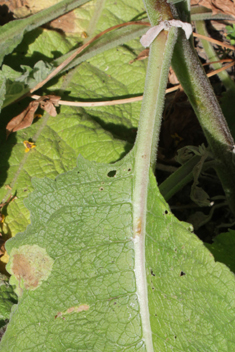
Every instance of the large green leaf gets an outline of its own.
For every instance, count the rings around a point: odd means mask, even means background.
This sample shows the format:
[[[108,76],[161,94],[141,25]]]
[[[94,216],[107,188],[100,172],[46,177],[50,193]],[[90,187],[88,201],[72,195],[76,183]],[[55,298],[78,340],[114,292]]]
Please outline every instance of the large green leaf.
[[[44,115],[42,119],[36,120],[31,127],[13,134],[11,134],[6,142],[4,130],[6,124],[10,119],[23,110],[23,102],[3,109],[0,121],[1,127],[0,131],[2,154],[0,161],[0,167],[3,171],[0,175],[0,183],[2,187],[0,191],[0,199],[6,201],[11,194],[17,193],[17,199],[10,203],[7,209],[6,222],[13,236],[19,231],[24,231],[29,222],[29,213],[22,201],[32,191],[31,182],[32,177],[48,177],[53,178],[59,174],[75,167],[77,156],[81,154],[88,159],[103,162],[113,162],[119,159],[128,152],[135,138],[136,129],[140,110],[140,103],[122,105],[110,107],[88,108],[84,109],[80,108],[62,107],[58,110],[58,114],[55,118]],[[52,86],[48,87],[47,93],[55,93],[61,96],[65,100],[77,100],[81,99],[96,100],[135,95],[143,92],[145,73],[145,64],[139,61],[130,66],[129,61],[135,58],[135,50],[140,50],[139,40],[132,40],[128,45],[109,50],[82,64],[74,70],[69,72],[67,76],[57,79]],[[37,60],[28,62],[30,54],[35,53],[37,59],[41,58],[35,50],[40,47],[40,54],[48,58],[48,51],[46,43],[53,42],[52,51],[57,47],[62,54],[67,50],[66,39],[64,45],[58,42],[59,37],[57,33],[37,30],[37,45],[29,42],[30,38],[26,37],[20,47],[24,52],[27,65],[34,65]],[[115,23],[120,23],[122,15],[123,20],[131,19],[131,7],[133,16],[144,7],[140,0],[133,9],[130,0],[125,3],[126,11],[120,8]],[[106,8],[97,25],[100,30],[110,25],[106,12],[114,11],[115,5],[110,1],[106,1]],[[36,143],[36,147],[26,154],[22,141],[31,139]],[[16,57],[20,53],[16,51]]]
[[[180,222],[173,216],[158,190],[154,176],[150,173],[147,214],[144,220],[147,224],[145,243],[139,238],[134,209],[142,206],[134,201],[136,169],[136,161],[134,151],[116,164],[99,164],[90,160],[109,163],[119,159],[130,149],[138,119],[140,104],[123,106],[81,109],[66,107],[59,108],[59,115],[53,118],[46,115],[37,121],[29,128],[11,135],[7,141],[3,141],[1,167],[5,174],[0,174],[3,187],[0,194],[5,201],[11,193],[17,192],[17,198],[8,205],[6,221],[13,235],[18,231],[24,231],[29,221],[29,212],[23,205],[23,200],[30,211],[31,223],[24,232],[11,239],[6,246],[11,258],[7,268],[12,275],[11,280],[19,297],[19,304],[13,308],[9,325],[0,347],[1,352],[26,351],[139,351],[156,352],[185,351],[234,351],[234,313],[235,307],[234,292],[235,286],[234,275],[223,264],[215,263],[211,254],[192,232],[189,225]],[[54,92],[70,100],[81,99],[92,100],[139,94],[143,88],[145,66],[142,62],[128,63],[140,49],[138,41],[133,40],[125,46],[99,54],[47,87],[47,92]],[[98,31],[116,23],[133,18],[143,9],[142,1],[107,2],[99,1],[103,9],[101,17],[92,18],[97,24]],[[15,105],[4,110],[2,121],[6,121],[22,107]],[[36,147],[26,154],[22,142],[31,139],[36,143]],[[74,169],[76,157],[80,152],[88,161],[79,156],[78,167]],[[32,177],[34,192],[31,185]]]
[[[180,222],[172,215],[157,188],[154,176],[150,175],[148,198],[146,241],[141,251],[145,251],[146,263],[139,261],[140,257],[135,245],[138,240],[133,237],[133,180],[134,156],[132,152],[128,157],[116,164],[111,165],[99,164],[79,158],[77,168],[57,177],[55,181],[49,179],[32,181],[36,190],[29,196],[26,203],[31,212],[31,224],[26,231],[7,242],[7,250],[12,256],[7,268],[12,275],[10,283],[16,285],[16,291],[19,296],[19,303],[12,316],[0,348],[0,352],[22,351],[29,350],[33,352],[40,351],[180,351],[234,351],[234,323],[235,303],[234,294],[235,286],[234,275],[223,265],[215,262],[210,253],[191,231],[189,225]],[[140,297],[137,292],[139,278],[135,268],[137,264],[146,272],[148,309],[140,314]],[[147,318],[151,327],[154,350],[147,348],[148,342],[144,334]]]

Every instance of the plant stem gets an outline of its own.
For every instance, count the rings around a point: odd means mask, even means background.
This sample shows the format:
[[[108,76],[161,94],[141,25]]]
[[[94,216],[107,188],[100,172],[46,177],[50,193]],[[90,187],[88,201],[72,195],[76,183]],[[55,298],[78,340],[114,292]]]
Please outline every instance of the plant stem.
[[[180,167],[163,182],[160,184],[159,189],[162,195],[167,202],[173,195],[174,195],[178,192],[186,185],[194,179],[194,175],[193,170],[196,165],[200,162],[201,158],[201,157],[196,155]],[[202,168],[203,172],[210,168],[215,168],[217,163],[213,160],[214,161],[209,161],[205,162]]]
[[[216,158],[221,162],[216,165],[216,170],[221,182],[231,209],[235,215],[235,169],[233,148],[234,142],[227,124],[209,81],[193,48],[190,43],[181,32],[176,43],[172,61],[172,66],[182,86],[185,91],[194,110],[197,116],[206,137],[209,145]]]
[[[162,195],[166,201],[167,201],[187,184],[191,181],[193,180],[193,175],[192,171],[195,165],[200,161],[201,157],[199,156],[195,156],[189,160],[179,168],[163,182],[160,184],[159,189]]]
[[[234,17],[232,15],[224,14],[226,13],[221,13],[213,14],[211,10],[205,7],[201,6],[196,6],[198,7],[192,7],[191,12],[191,18],[193,21],[204,20],[227,20],[234,21]]]
[[[160,131],[160,127],[164,102],[165,90],[167,82],[169,68],[174,46],[177,36],[177,29],[173,27],[169,32],[163,31],[153,42],[150,49],[143,101],[141,109],[138,132],[134,148],[135,157],[133,195],[133,237],[135,252],[135,267],[137,291],[139,299],[141,317],[142,321],[143,336],[145,341],[146,351],[150,352],[154,352],[149,313],[147,285],[145,262],[145,242],[148,189],[150,166],[155,169],[157,147]],[[156,12],[156,1],[146,0],[145,3],[147,9],[151,24],[155,26],[158,22],[161,15]],[[169,12],[169,5],[165,3],[162,15],[166,20]]]

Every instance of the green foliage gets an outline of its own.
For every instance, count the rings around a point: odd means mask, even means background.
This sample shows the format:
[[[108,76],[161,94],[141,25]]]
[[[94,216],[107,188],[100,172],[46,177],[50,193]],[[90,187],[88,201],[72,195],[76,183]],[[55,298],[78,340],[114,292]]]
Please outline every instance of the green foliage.
[[[1,344],[0,352],[16,350],[20,352],[28,348],[32,351],[42,350],[101,351],[145,351],[134,269],[135,261],[134,239],[132,237],[132,203],[133,171],[135,155],[132,153],[116,164],[99,164],[87,161],[81,157],[78,160],[78,167],[57,177],[55,181],[47,179],[37,179],[33,181],[34,190],[28,198],[26,203],[31,213],[31,224],[23,234],[19,234],[7,243],[7,249],[12,256],[12,261],[8,265],[8,270],[21,289],[20,299],[17,312],[13,316]],[[193,351],[202,347],[207,351],[225,350],[225,340],[230,337],[230,344],[234,343],[233,335],[234,325],[230,320],[234,313],[235,305],[232,297],[235,287],[233,276],[226,267],[215,262],[200,240],[192,233],[188,224],[181,223],[171,214],[167,205],[157,189],[154,177],[150,174],[150,185],[148,196],[146,252],[146,269],[151,327],[153,335],[154,351],[169,351],[173,348],[180,351]],[[38,285],[32,288],[26,285],[29,279],[34,282],[35,270],[30,277],[30,265],[25,265],[26,254],[22,251],[26,245],[29,247],[46,248],[47,254],[53,261],[53,266],[48,278]],[[38,331],[33,340],[32,331]],[[18,269],[21,262],[21,277]],[[22,253],[20,259],[15,253]]]
[[[235,260],[234,256],[235,248],[235,231],[233,230],[229,230],[229,232],[219,234],[215,239],[213,243],[214,244],[206,244],[206,246],[211,252],[214,256],[216,261],[226,264],[235,275]]]
[[[12,286],[10,286],[8,278],[4,275],[0,274],[0,326],[1,328],[4,324],[5,326],[5,321],[9,319],[12,306],[15,303],[17,303],[17,296],[14,292]]]
[[[43,351],[112,351],[120,352],[221,351],[232,352],[234,348],[235,281],[233,273],[223,264],[216,262],[206,247],[193,233],[191,225],[179,221],[174,217],[158,189],[154,175],[147,169],[136,170],[137,160],[136,147],[130,152],[134,142],[141,108],[141,103],[112,106],[78,108],[66,106],[57,107],[58,116],[53,117],[46,113],[40,118],[36,118],[29,128],[11,134],[6,141],[4,129],[7,123],[27,106],[29,99],[10,105],[14,100],[47,76],[61,55],[67,55],[74,42],[57,32],[43,29],[35,29],[18,41],[11,56],[5,57],[1,72],[0,81],[1,100],[5,106],[0,117],[1,156],[0,161],[0,199],[4,204],[12,193],[18,197],[4,207],[6,217],[1,229],[14,237],[5,244],[11,259],[7,265],[11,286],[5,281],[0,281],[0,324],[4,325],[6,319],[11,319],[0,345],[0,352]],[[87,62],[80,58],[70,71],[65,71],[43,87],[42,94],[57,94],[64,100],[80,100],[93,101],[136,96],[143,92],[147,64],[141,60],[130,63],[142,49],[138,38],[133,37],[141,32],[127,29],[118,37],[115,33],[92,45],[85,53]],[[77,9],[85,28],[89,33],[89,22],[95,23],[94,33],[135,18],[144,11],[142,0],[128,0],[115,2],[98,0],[93,15],[85,9]],[[136,208],[141,208],[143,198],[147,199],[146,213],[143,223],[139,223],[140,232],[146,222],[145,242],[133,232]],[[141,194],[137,205],[135,184],[137,172],[145,176],[148,186],[145,194]],[[23,143],[26,139],[36,144],[35,148],[26,153]],[[128,38],[124,45],[108,45],[107,38],[119,41]],[[217,251],[211,248],[216,260],[223,262],[232,270],[231,261],[218,260]],[[150,327],[151,343],[146,338],[146,326]],[[16,306],[15,288],[19,301]],[[147,302],[143,309],[142,298]],[[140,287],[139,281],[144,282],[144,287]]]
[[[17,190],[17,199],[8,206],[8,215],[7,222],[13,235],[24,230],[29,222],[29,213],[23,203],[23,199],[32,191],[31,180],[32,176],[54,178],[59,174],[75,167],[77,157],[80,153],[88,159],[103,162],[114,162],[126,154],[130,149],[134,140],[140,109],[140,103],[130,104],[110,107],[88,108],[60,107],[58,117],[52,117],[46,114],[30,127],[9,136],[6,142],[4,129],[7,122],[23,109],[21,102],[18,108],[11,106],[5,108],[0,121],[1,126],[0,135],[2,142],[3,158],[0,159],[0,168],[5,171],[0,175],[0,183],[6,185],[11,184],[12,191],[3,186],[0,191],[1,199],[6,198]],[[62,79],[55,81],[48,89],[48,93],[56,93],[66,100],[96,100],[135,95],[143,91],[145,74],[145,64],[140,61],[130,66],[129,61],[136,57],[130,46],[122,46],[100,54],[79,66],[69,73],[67,80]],[[53,47],[62,48],[60,53],[65,54],[66,40],[53,31],[48,38],[48,31],[44,30],[37,38],[37,47],[41,48],[41,55],[46,57],[48,52],[46,43],[54,42]],[[28,47],[28,51],[25,56],[27,64],[30,53],[35,52],[36,48],[34,44],[30,44],[30,37],[26,36],[19,49],[13,54],[17,56],[21,49]],[[26,155],[23,141],[31,139],[36,143],[36,148]],[[135,40],[130,43],[136,50],[142,50],[139,41]],[[99,23],[103,28],[106,17],[105,13]],[[124,16],[122,10],[119,15]],[[37,72],[43,73],[43,69]],[[5,172],[8,168],[7,177]]]
[[[229,42],[233,45],[235,45],[235,24],[231,25],[233,26],[226,26],[227,34],[227,38],[231,41]]]

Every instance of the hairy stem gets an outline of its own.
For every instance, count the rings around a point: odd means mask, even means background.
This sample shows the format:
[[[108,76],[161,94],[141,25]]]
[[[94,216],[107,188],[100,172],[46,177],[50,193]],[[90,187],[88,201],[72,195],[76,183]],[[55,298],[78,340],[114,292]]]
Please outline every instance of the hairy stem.
[[[182,86],[185,91],[194,110],[197,116],[206,137],[209,145],[216,158],[220,161],[215,168],[220,179],[231,209],[235,215],[235,168],[233,148],[234,142],[226,121],[224,117],[216,97],[208,79],[194,50],[189,41],[185,39],[183,33],[180,33],[175,48],[172,61],[172,66]]]
[[[139,299],[143,333],[147,352],[154,352],[149,314],[148,301],[148,290],[146,277],[145,258],[145,240],[146,224],[147,200],[150,165],[154,170],[155,164],[157,147],[160,131],[160,127],[164,102],[165,90],[167,82],[169,68],[174,46],[177,36],[177,29],[173,28],[168,32],[164,31],[153,41],[150,50],[143,101],[141,109],[138,132],[134,149],[135,155],[133,197],[133,238],[135,250],[135,267],[137,291]],[[156,25],[160,17],[158,12],[156,12],[155,2],[146,0],[145,3],[147,9],[151,24]],[[164,15],[167,15],[167,10]]]

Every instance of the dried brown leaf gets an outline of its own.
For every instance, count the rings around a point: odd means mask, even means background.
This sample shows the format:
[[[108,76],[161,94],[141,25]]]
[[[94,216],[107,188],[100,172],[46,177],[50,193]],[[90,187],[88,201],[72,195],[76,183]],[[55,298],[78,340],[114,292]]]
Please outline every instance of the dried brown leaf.
[[[136,61],[144,60],[144,59],[148,58],[149,54],[149,48],[147,48],[142,51],[141,52],[135,59],[130,61],[129,64],[131,64]]]
[[[66,33],[71,33],[75,32],[76,28],[75,23],[76,17],[74,11],[72,11],[60,17],[59,17],[48,24],[50,28],[59,29]]]
[[[47,95],[49,96],[44,96],[39,99],[38,101],[40,101],[40,107],[52,116],[54,117],[57,116],[57,112],[55,108],[55,106],[58,106],[58,103],[61,98],[62,97],[51,95]]]
[[[40,103],[40,107],[44,110],[49,114],[54,117],[58,114],[57,113],[55,107],[51,101],[44,101]]]
[[[27,128],[28,127],[32,124],[34,117],[34,115],[36,111],[39,106],[47,112],[52,116],[55,117],[57,114],[55,107],[56,106],[58,106],[58,102],[60,101],[61,97],[53,95],[46,95],[48,96],[43,96],[36,100],[30,103],[26,109],[21,113],[15,117],[7,124],[6,129],[7,137],[8,137],[10,133]]]
[[[59,96],[52,95],[49,95],[41,97],[44,99],[42,100],[49,99],[55,106],[59,106],[59,102],[61,99],[61,97]]]
[[[51,6],[59,2],[59,0],[39,0],[41,1],[35,0],[13,0],[7,1],[5,0],[10,11],[14,13],[14,17],[19,18],[27,17],[28,16],[38,12]]]
[[[39,102],[37,101],[33,101],[35,102],[31,102],[25,110],[21,113],[15,117],[7,124],[6,128],[7,134],[7,138],[10,133],[29,127],[31,125],[34,117],[34,114],[37,109],[39,105]]]
[[[229,15],[235,16],[235,4],[234,0],[191,0],[191,5],[198,5],[206,7],[210,9],[211,9],[213,14],[222,13],[220,12],[225,13]]]

